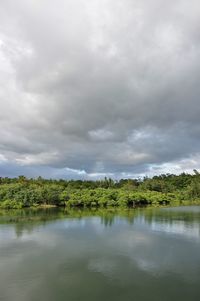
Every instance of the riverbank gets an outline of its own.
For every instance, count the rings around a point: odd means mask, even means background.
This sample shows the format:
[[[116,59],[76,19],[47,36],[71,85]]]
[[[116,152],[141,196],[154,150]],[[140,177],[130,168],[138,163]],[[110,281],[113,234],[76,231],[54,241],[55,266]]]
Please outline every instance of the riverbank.
[[[200,174],[190,175],[182,174],[178,176],[172,175],[165,175],[157,176],[151,179],[144,178],[143,180],[138,180],[134,179],[115,181],[111,179],[106,179],[99,181],[83,181],[79,180],[75,181],[59,180],[46,180],[41,178],[35,179],[28,179],[21,177],[14,179],[0,178],[0,208],[5,209],[18,209],[34,207],[41,207],[46,208],[50,207],[87,208],[98,208],[121,207],[132,208],[144,206],[155,206],[182,205],[190,203],[195,204],[200,204]]]
[[[117,202],[113,204],[113,203],[106,205],[91,204],[89,203],[86,207],[80,200],[80,204],[76,204],[70,203],[54,205],[50,204],[33,204],[29,206],[22,206],[22,205],[12,201],[1,202],[3,203],[0,206],[0,210],[14,210],[35,209],[63,209],[61,208],[68,210],[78,209],[83,210],[93,210],[104,209],[108,210],[115,209],[126,209],[151,208],[163,208],[172,207],[187,206],[200,205],[200,200],[186,201],[174,201],[168,202],[164,201],[160,202],[156,202],[152,203],[153,202],[146,200],[144,203],[144,199],[141,203],[138,199],[138,201],[134,201],[134,204],[128,205],[129,204],[123,205],[125,204],[119,205]]]

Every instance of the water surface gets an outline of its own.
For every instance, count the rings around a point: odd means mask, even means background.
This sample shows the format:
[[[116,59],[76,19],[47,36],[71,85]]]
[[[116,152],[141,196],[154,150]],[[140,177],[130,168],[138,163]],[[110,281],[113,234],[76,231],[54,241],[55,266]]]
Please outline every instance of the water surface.
[[[117,301],[127,301],[131,300],[140,301],[162,301],[166,300],[171,301],[200,301],[200,207],[196,206],[155,209],[82,211],[68,211],[51,209],[45,210],[34,210],[6,211],[0,212],[0,301],[60,301],[64,300],[75,301],[98,301],[102,300]]]

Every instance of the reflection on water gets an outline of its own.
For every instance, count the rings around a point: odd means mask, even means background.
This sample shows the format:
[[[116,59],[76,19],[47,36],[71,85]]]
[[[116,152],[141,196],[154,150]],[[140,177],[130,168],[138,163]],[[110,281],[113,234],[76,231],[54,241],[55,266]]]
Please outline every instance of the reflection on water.
[[[118,210],[62,210],[55,209],[8,211],[0,211],[0,300],[4,301],[21,300],[88,300],[138,300],[200,300],[200,207],[196,206],[184,207],[158,209]]]
[[[188,223],[190,224],[180,221],[172,223],[171,222],[167,223],[168,222],[162,223],[156,222],[152,222],[151,227],[152,230],[154,230],[168,233],[172,233],[180,235],[184,235],[186,237],[191,238],[189,239],[195,238],[199,238],[200,234],[200,228],[199,223]]]

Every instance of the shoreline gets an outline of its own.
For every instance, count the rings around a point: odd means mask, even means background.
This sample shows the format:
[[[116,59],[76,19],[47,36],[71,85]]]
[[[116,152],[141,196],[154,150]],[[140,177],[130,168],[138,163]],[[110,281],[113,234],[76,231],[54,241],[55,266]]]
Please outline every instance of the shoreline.
[[[114,210],[121,209],[128,210],[133,209],[131,210],[138,209],[159,208],[167,208],[185,206],[191,206],[200,205],[200,200],[196,200],[196,201],[173,202],[170,204],[171,203],[165,204],[145,204],[141,205],[141,204],[133,206],[122,206],[118,205],[102,206],[95,205],[97,206],[88,206],[78,205],[80,206],[74,205],[63,205],[47,204],[43,204],[37,205],[37,204],[30,206],[26,206],[19,208],[14,208],[8,207],[10,208],[1,207],[0,205],[0,211],[3,210],[18,210],[39,209],[62,209],[60,208],[71,210],[99,210],[97,209],[107,210],[116,209]]]

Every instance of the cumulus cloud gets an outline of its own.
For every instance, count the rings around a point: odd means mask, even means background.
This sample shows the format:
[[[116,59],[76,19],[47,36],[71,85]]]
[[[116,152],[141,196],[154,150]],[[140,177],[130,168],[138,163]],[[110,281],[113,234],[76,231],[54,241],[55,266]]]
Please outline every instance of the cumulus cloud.
[[[38,0],[19,0],[17,4],[12,0],[2,0],[0,7],[0,166],[3,174],[12,176],[22,172],[31,176],[44,175],[60,177],[96,177],[108,175],[115,177],[149,174],[163,170],[165,172],[189,171],[200,164],[199,157],[200,142],[199,105],[200,87],[199,83],[200,71],[200,48],[199,29],[200,7],[197,0],[188,1],[184,0],[171,1],[157,0],[127,0],[123,1],[115,0],[60,0],[56,1]],[[183,162],[187,162],[186,169]]]

